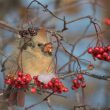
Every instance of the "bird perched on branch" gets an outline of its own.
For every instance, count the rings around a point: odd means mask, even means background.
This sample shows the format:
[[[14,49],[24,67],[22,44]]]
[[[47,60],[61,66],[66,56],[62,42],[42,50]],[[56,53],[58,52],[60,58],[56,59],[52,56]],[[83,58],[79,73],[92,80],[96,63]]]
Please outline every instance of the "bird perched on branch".
[[[44,80],[42,82],[48,81],[48,80],[51,75],[49,76],[49,73],[54,73],[54,61],[52,56],[53,48],[52,44],[50,40],[47,36],[47,33],[45,28],[43,28],[38,31],[37,35],[35,35],[31,40],[30,37],[25,36],[29,39],[27,41],[27,38],[25,43],[20,47],[22,48],[15,48],[15,51],[4,61],[3,65],[5,76],[10,75],[15,75],[12,77],[16,76],[16,72],[20,70],[18,69],[22,69],[23,73],[27,73],[31,75],[32,77],[35,76],[40,75],[44,75],[45,77],[40,79]],[[24,106],[24,102],[25,96],[24,91],[19,91],[19,90],[13,93],[12,91],[12,87],[8,86],[5,92],[4,93],[5,98],[9,98],[8,99],[11,105],[15,105]],[[34,44],[34,48],[33,46],[28,46],[24,49],[23,50],[23,46],[28,44],[32,40]],[[20,45],[20,41],[23,40],[24,42],[25,38],[22,39],[22,36],[18,42]],[[47,77],[45,76],[47,73]],[[22,98],[22,99],[20,98],[21,96]]]
[[[33,48],[28,47],[26,51],[25,50],[22,56],[22,63],[23,69],[26,73],[30,73],[33,76],[39,74],[52,72],[53,70],[53,59],[51,53],[53,50],[52,43],[51,45],[50,40],[47,36],[47,33],[45,29],[44,28],[40,30],[39,29],[38,35],[33,38],[34,44],[35,42],[35,47]]]
[[[53,72],[54,72],[54,63],[52,54],[53,50],[53,47],[49,37],[48,38],[46,30],[45,28],[41,28],[38,32],[37,35],[32,38],[33,43],[34,41],[34,46],[32,49],[29,45],[26,49],[27,50],[23,50],[21,54],[19,49],[16,48],[12,54],[7,60],[6,62],[5,60],[5,69],[6,74],[11,73],[9,72],[14,73],[15,73],[18,67],[18,65],[23,69],[24,73],[28,73],[32,76],[38,75],[43,73],[47,74]]]

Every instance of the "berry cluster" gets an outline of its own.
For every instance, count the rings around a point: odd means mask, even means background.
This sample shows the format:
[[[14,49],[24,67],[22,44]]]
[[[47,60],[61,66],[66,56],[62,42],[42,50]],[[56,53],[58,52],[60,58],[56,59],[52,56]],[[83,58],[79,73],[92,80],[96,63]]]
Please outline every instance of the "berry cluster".
[[[17,72],[17,76],[10,75],[9,74],[5,80],[5,82],[6,84],[11,86],[15,88],[21,89],[22,88],[27,88],[32,79],[30,75],[31,74],[24,74],[23,72],[19,71]]]
[[[66,88],[62,82],[57,78],[52,78],[48,83],[44,83],[40,81],[39,82],[38,76],[35,76],[34,78],[34,82],[37,86],[38,87],[41,89],[46,89],[51,90],[56,93],[68,92],[68,88]],[[32,90],[32,92],[34,91],[36,90]]]
[[[88,49],[88,53],[92,55],[94,57],[92,58],[97,58],[97,59],[106,61],[110,62],[110,54],[109,56],[110,49],[110,45],[106,47],[100,47],[90,48]]]
[[[78,74],[76,79],[73,79],[72,82],[73,82],[72,89],[75,90],[76,90],[81,87],[84,88],[86,87],[86,82],[85,84],[84,78],[82,74]]]

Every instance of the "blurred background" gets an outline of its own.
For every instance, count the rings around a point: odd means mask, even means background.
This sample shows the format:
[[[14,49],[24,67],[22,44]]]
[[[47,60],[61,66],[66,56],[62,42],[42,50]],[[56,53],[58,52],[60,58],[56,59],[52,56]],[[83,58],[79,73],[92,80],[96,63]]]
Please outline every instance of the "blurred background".
[[[102,30],[107,30],[107,32],[103,34],[104,38],[104,41],[105,45],[109,44],[110,42],[110,30],[109,32],[110,27],[103,24],[103,20],[106,18],[110,18],[110,0],[39,0],[42,4],[47,5],[50,10],[62,19],[65,15],[67,21],[77,19],[81,17],[87,16],[89,15],[97,19],[96,21],[97,21],[100,26]],[[88,105],[88,110],[109,110],[110,108],[110,82],[92,78],[86,76],[85,78],[86,80],[87,86],[84,91],[85,91],[85,104]],[[73,54],[77,56],[78,56],[85,50],[86,50],[91,41],[96,37],[94,28],[91,24],[90,26],[90,21],[87,19],[83,19],[67,25],[68,30],[63,32],[63,36],[65,40],[69,43],[74,44],[80,37],[89,36],[77,43],[74,50]],[[26,26],[28,26],[26,21],[25,20],[27,14],[27,10],[26,8],[32,0],[0,0],[0,20],[3,21],[7,22],[12,25],[11,26],[19,28],[23,29],[22,28],[22,24]],[[36,3],[34,2],[31,6],[28,11],[28,16],[34,26],[40,27],[44,26],[52,29],[61,30],[63,27],[63,22],[55,18],[47,12],[47,13],[43,11],[44,9]],[[80,95],[77,97],[81,97],[80,90],[77,92],[80,94],[76,94],[75,91],[71,90],[66,94],[61,94],[66,97],[54,96],[52,96],[51,99],[52,107],[56,110],[75,110],[74,106],[76,102],[76,95]],[[16,39],[15,34],[6,30],[0,29],[0,48],[1,52],[7,56],[11,55],[12,51],[13,52]],[[91,56],[87,54],[85,54],[82,58],[90,60],[93,62],[95,68],[91,73],[101,75],[109,75],[110,73],[110,64],[106,62],[102,62],[100,61],[94,62]],[[25,106],[28,106],[35,103],[39,102],[44,96],[27,94],[26,99]],[[66,56],[64,52],[60,51],[59,50],[58,57],[58,65],[59,69],[61,67],[69,60],[68,56]],[[49,109],[45,102],[37,106],[32,108],[31,110],[45,110]],[[71,78],[67,78],[63,81],[67,87],[71,88]],[[6,104],[4,103],[0,103],[0,110],[6,110],[8,109]],[[3,88],[3,79],[2,74],[1,72],[0,83],[0,87]],[[86,68],[88,63],[84,62],[82,64],[82,68]],[[2,63],[5,58],[1,53],[0,61]],[[65,46],[70,52],[72,48],[68,45],[65,44]],[[23,110],[24,108],[19,107],[15,107],[14,106],[15,110]],[[77,110],[83,110],[79,108],[78,108]],[[59,74],[63,74],[63,71],[62,73]],[[94,37],[89,37],[92,36]]]

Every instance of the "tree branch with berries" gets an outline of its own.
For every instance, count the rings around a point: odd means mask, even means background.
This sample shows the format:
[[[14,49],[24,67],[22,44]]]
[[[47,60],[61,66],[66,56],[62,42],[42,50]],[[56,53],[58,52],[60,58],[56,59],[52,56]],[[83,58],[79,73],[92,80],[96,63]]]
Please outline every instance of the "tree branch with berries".
[[[4,97],[4,102],[6,101],[10,107],[16,106],[20,106],[25,108],[25,110],[28,110],[39,105],[44,102],[48,105],[49,110],[54,110],[51,99],[52,96],[56,96],[63,97],[65,101],[65,95],[70,93],[71,89],[76,96],[76,105],[72,104],[74,110],[80,110],[81,107],[85,109],[90,106],[85,102],[85,92],[86,88],[89,84],[86,80],[86,76],[92,78],[109,82],[110,76],[108,75],[102,75],[94,73],[94,70],[102,68],[99,62],[110,63],[110,45],[106,43],[104,36],[109,30],[103,30],[100,21],[95,17],[96,13],[95,5],[102,7],[97,0],[93,2],[87,2],[93,6],[93,15],[88,15],[84,16],[74,19],[68,20],[67,16],[59,16],[54,12],[49,9],[49,6],[44,4],[37,0],[32,0],[26,8],[26,12],[22,21],[22,26],[19,28],[15,28],[9,24],[3,21],[0,21],[0,28],[14,33],[15,34],[14,38],[17,40],[14,40],[16,47],[16,51],[12,52],[10,56],[5,55],[2,51],[0,52],[2,56],[3,60],[1,64],[2,69],[0,70],[3,74],[4,86],[1,93]],[[62,23],[62,27],[60,29],[52,28],[47,27],[42,24],[40,26],[36,26],[38,23],[34,24],[33,17],[31,20],[30,14],[30,10],[34,3],[38,6],[43,9],[43,11],[39,10],[45,14],[49,13],[49,19],[54,19],[57,21]],[[78,37],[76,35],[76,39],[70,42],[65,39],[65,33],[70,30],[69,26],[72,25],[76,24],[74,23],[84,21],[82,20],[87,20],[88,24],[84,31],[82,35]],[[37,103],[30,105],[30,106],[25,107],[25,95],[29,93],[35,95],[37,94],[46,96]],[[80,52],[80,49],[76,47],[79,46],[81,41],[88,39],[90,40],[87,43],[86,49],[83,49],[78,56],[75,52],[75,48]],[[103,24],[110,26],[110,19],[105,17]],[[63,62],[62,58],[68,59],[62,66],[58,66]],[[90,28],[95,32],[91,34],[87,34]],[[65,84],[68,81],[65,79],[69,79],[69,84],[71,87]],[[100,68],[94,63],[98,62]],[[60,13],[62,9],[55,11]],[[73,5],[77,5],[77,2],[74,2]],[[84,48],[81,45],[80,48]],[[90,57],[84,57],[85,55]]]

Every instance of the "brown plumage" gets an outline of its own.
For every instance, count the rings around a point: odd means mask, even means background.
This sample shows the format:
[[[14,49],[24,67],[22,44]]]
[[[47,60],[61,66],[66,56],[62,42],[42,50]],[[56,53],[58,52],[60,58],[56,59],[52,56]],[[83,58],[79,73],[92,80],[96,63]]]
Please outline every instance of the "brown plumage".
[[[50,72],[54,71],[54,67],[52,55],[44,54],[46,53],[41,50],[44,48],[39,47],[38,44],[43,44],[45,47],[45,44],[49,44],[50,42],[50,40],[47,36],[47,32],[46,32],[45,28],[43,28],[39,30],[37,35],[33,37],[33,40],[35,44],[35,48],[28,47],[27,49],[22,52],[22,66],[25,73],[28,73],[32,75],[33,76],[44,73],[48,74]],[[10,60],[7,60],[5,65],[6,67],[6,72],[7,74],[11,72],[11,73],[15,73],[15,72],[17,68],[17,59],[19,52],[20,51],[16,48],[12,55]],[[19,64],[21,67],[20,63],[20,59],[19,62]],[[45,49],[47,49],[46,46]],[[51,45],[47,45],[49,46]],[[50,47],[49,48],[50,50]]]
[[[47,34],[45,29],[43,28],[38,32],[37,36],[35,36],[34,35],[33,40],[35,44],[35,48],[27,47],[27,49],[22,52],[22,66],[24,73],[28,73],[32,76],[34,76],[44,73],[42,74],[47,74],[52,73],[53,70],[54,72],[54,64],[52,60],[53,60],[52,55],[48,55],[43,52],[41,47],[38,46],[38,44],[43,44],[45,47],[45,44],[47,44],[51,41],[47,38]],[[9,77],[13,77],[14,78],[13,74],[15,74],[15,71],[16,73],[18,62],[20,67],[21,66],[20,63],[21,65],[20,58],[18,61],[18,57],[20,50],[16,48],[12,55],[5,61],[5,71],[3,71],[7,74],[9,74]],[[19,90],[15,92],[12,92],[12,88],[9,86],[8,85],[7,90],[6,90],[4,95],[6,99],[7,97],[11,105],[15,105],[24,106],[25,92],[23,91],[19,91]],[[22,96],[22,101],[21,99]]]
[[[43,49],[38,46],[38,43],[45,44],[50,42],[51,41],[47,38],[47,34],[45,29],[41,29],[38,33],[38,35],[34,37],[34,41],[36,45],[35,48],[31,49],[33,48],[28,48],[23,54],[23,59],[22,57],[23,61],[22,59],[23,63],[23,68],[26,73],[30,73],[32,76],[43,73],[52,72],[53,70],[53,64],[50,63],[54,62],[52,60],[52,56],[48,55],[44,55],[46,54],[41,50]],[[51,64],[49,72],[48,69],[50,64]]]

